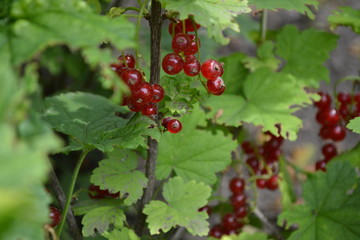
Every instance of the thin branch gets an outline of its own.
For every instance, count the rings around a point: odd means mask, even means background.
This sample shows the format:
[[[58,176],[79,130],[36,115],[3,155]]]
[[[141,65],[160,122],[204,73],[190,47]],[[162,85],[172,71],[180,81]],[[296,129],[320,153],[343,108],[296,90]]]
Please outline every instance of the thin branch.
[[[261,42],[264,42],[266,40],[267,24],[267,17],[268,13],[266,9],[264,9],[261,16],[261,20],[260,31]]]
[[[50,173],[50,182],[51,186],[57,200],[57,201],[61,208],[61,210],[63,210],[66,204],[66,196],[54,171],[52,167]],[[82,239],[82,235],[79,230],[77,223],[72,211],[71,212],[71,208],[66,217],[66,220],[69,227],[70,234],[74,240],[80,240]]]
[[[160,58],[161,30],[162,18],[161,3],[156,0],[151,0],[151,13],[149,21],[150,26],[151,42],[151,58],[150,81],[151,84],[158,84],[160,79]],[[148,179],[148,185],[141,200],[138,210],[138,222],[136,228],[136,233],[140,236],[142,236],[144,228],[146,216],[142,212],[144,207],[151,199],[154,191],[155,183],[155,167],[158,154],[158,142],[150,137],[148,139],[148,152],[145,169],[146,168],[145,172]],[[156,120],[158,123],[158,118],[156,115]]]
[[[267,228],[271,233],[272,234],[274,234],[278,240],[284,240],[283,236],[282,236],[280,231],[279,231],[278,227],[272,224],[260,210],[259,208],[255,208],[253,211],[253,212],[259,219]]]

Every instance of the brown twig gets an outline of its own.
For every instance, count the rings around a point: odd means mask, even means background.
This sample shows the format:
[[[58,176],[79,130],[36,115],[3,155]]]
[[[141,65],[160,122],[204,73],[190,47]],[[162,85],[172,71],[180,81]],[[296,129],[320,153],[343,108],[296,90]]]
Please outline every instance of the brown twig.
[[[261,210],[256,207],[253,211],[253,212],[258,218],[266,227],[271,233],[275,235],[278,240],[284,240],[283,236],[282,236],[280,231],[279,231],[278,227],[272,224],[261,211]]]

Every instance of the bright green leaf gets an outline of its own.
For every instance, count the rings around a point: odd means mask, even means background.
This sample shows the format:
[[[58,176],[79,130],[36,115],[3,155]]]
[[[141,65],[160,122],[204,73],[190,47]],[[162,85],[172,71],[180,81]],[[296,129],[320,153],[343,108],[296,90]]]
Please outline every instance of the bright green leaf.
[[[360,181],[356,175],[355,169],[347,162],[334,162],[327,165],[327,172],[317,172],[314,176],[307,180],[303,186],[303,191],[304,205],[293,206],[289,208],[279,216],[278,223],[282,224],[286,219],[288,227],[296,223],[300,228],[292,233],[289,240],[296,240],[300,239],[313,240],[321,240],[325,239],[332,240],[342,239],[351,240],[356,240],[360,238],[360,213],[358,210],[360,207],[360,190],[359,185]]]
[[[286,64],[282,70],[282,72],[289,73],[302,81],[304,85],[316,88],[319,86],[319,81],[324,80],[328,82],[329,80],[329,70],[324,65],[325,61],[329,58],[329,53],[336,48],[338,36],[329,33],[320,31],[313,29],[308,29],[301,32],[294,26],[288,25],[283,28],[277,37],[276,48],[276,52],[278,56],[284,59]]]
[[[218,42],[223,44],[227,44],[229,42],[229,38],[224,37],[222,31],[229,28],[235,31],[239,31],[239,27],[237,23],[235,23],[234,19],[237,15],[250,12],[250,9],[247,5],[247,0],[160,0],[163,5],[165,9],[180,13],[180,19],[186,19],[190,15],[194,16],[196,22],[207,28],[209,36],[214,38]]]
[[[133,230],[125,227],[122,228],[113,230],[114,231],[109,232],[105,232],[101,235],[103,236],[110,240],[139,240],[141,239],[137,236]]]
[[[294,10],[298,12],[303,14],[307,14],[309,18],[314,19],[314,15],[309,5],[311,5],[315,7],[317,7],[319,3],[317,0],[290,0],[292,1],[286,0],[249,0],[249,4],[253,4],[255,5],[257,9],[266,9],[275,10],[279,8],[285,9],[288,10]]]
[[[356,133],[360,134],[360,117],[356,117],[356,118],[350,120],[346,127]]]
[[[105,206],[96,208],[89,211],[85,214],[82,220],[83,227],[82,232],[84,236],[94,236],[97,232],[101,234],[106,231],[112,226],[117,227],[123,227],[123,222],[127,219],[122,209],[121,209],[116,205],[111,206]]]
[[[155,200],[146,205],[143,211],[147,216],[146,223],[147,221],[151,234],[159,234],[161,229],[164,232],[168,232],[172,227],[179,226],[183,226],[193,235],[205,236],[208,232],[208,223],[205,219],[209,218],[205,212],[199,212],[198,209],[206,204],[211,191],[211,188],[202,183],[197,183],[194,181],[185,182],[181,177],[176,177],[171,179],[164,185],[163,192],[164,199],[167,203]]]
[[[99,167],[94,170],[92,175],[90,181],[96,185],[100,186],[101,189],[108,189],[110,193],[115,193],[120,192],[120,196],[126,196],[124,203],[130,205],[134,203],[141,197],[143,193],[143,188],[147,187],[147,179],[142,171],[136,170],[138,163],[137,159],[138,159],[137,155],[133,152],[126,150],[120,150],[108,153],[108,158],[103,160],[99,162]]]
[[[158,179],[165,179],[174,171],[178,177],[179,176],[186,180],[195,180],[210,184],[214,184],[216,180],[216,176],[215,173],[224,169],[231,161],[231,151],[236,148],[236,142],[229,137],[226,137],[222,134],[214,135],[209,132],[196,129],[198,125],[204,126],[205,122],[205,113],[198,107],[196,107],[191,114],[187,114],[180,119],[183,127],[182,131],[176,134],[172,134],[168,132],[164,133],[159,142],[158,161],[156,171],[156,175]]]
[[[328,17],[328,21],[330,22],[332,30],[333,29],[340,25],[343,26],[347,26],[351,27],[353,31],[360,34],[360,10],[358,9],[354,9],[350,7],[340,7],[338,10],[334,11],[334,13]]]
[[[262,67],[267,67],[273,70],[277,70],[280,62],[276,57],[274,54],[274,45],[271,41],[267,41],[260,45],[257,51],[257,56],[256,58],[247,56],[244,60],[246,67],[252,71]]]

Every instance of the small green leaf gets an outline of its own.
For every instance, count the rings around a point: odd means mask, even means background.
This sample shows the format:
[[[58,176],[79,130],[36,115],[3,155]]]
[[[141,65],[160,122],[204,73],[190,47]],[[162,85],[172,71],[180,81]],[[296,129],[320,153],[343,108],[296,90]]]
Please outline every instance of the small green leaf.
[[[122,209],[121,209],[117,205],[113,206],[105,206],[96,208],[91,210],[85,214],[82,220],[83,227],[82,232],[84,236],[94,236],[97,232],[101,234],[108,230],[111,226],[118,227],[122,227],[125,220],[126,222],[126,217]]]
[[[305,239],[309,240],[338,239],[356,240],[360,238],[360,228],[358,228],[360,221],[360,213],[358,210],[360,207],[360,196],[359,179],[356,175],[355,169],[347,162],[331,162],[327,167],[327,172],[318,172],[304,183],[303,187],[303,191],[304,204],[295,206],[289,208],[279,216],[278,223],[280,225],[286,220],[288,227],[294,224],[298,225],[299,229],[292,233],[289,240]]]
[[[328,17],[328,20],[331,25],[331,28],[334,29],[338,26],[347,26],[351,27],[353,31],[359,34],[360,34],[360,10],[358,9],[354,9],[350,7],[340,7],[339,9],[334,11],[333,14]]]
[[[283,28],[277,37],[276,46],[276,52],[278,56],[284,59],[286,64],[282,70],[282,72],[289,73],[296,77],[300,81],[302,81],[304,85],[316,88],[319,86],[319,81],[323,80],[329,82],[329,70],[324,65],[325,61],[329,58],[329,53],[337,47],[337,36],[327,32],[323,32],[313,29],[308,29],[301,32],[294,26],[288,25]]]
[[[252,71],[262,67],[267,67],[273,70],[277,70],[280,62],[276,57],[274,54],[274,45],[271,41],[267,41],[260,45],[257,51],[257,58],[247,56],[244,60],[246,67]]]
[[[178,225],[186,228],[192,235],[205,236],[208,232],[208,223],[205,219],[209,218],[205,212],[199,212],[198,209],[206,204],[211,191],[210,187],[202,183],[197,183],[194,181],[185,182],[181,177],[176,177],[171,179],[164,185],[163,192],[164,199],[167,203],[155,200],[150,202],[143,210],[144,214],[148,215],[146,221],[149,225],[150,232],[152,235],[160,233],[160,230],[167,232],[172,228]]]
[[[122,228],[113,230],[114,231],[109,232],[105,232],[101,235],[103,236],[110,240],[139,240],[141,239],[137,236],[133,230],[125,227]]]
[[[285,9],[288,10],[294,10],[298,12],[303,14],[307,14],[309,18],[314,19],[315,17],[309,5],[311,5],[315,7],[317,7],[319,3],[317,0],[290,0],[292,1],[284,0],[270,0],[272,1],[266,0],[249,0],[250,4],[254,4],[255,5],[257,9],[266,9],[275,10],[279,8]]]
[[[356,133],[360,134],[360,117],[356,117],[356,118],[350,120],[346,127]]]
[[[229,38],[224,37],[222,31],[229,28],[235,31],[239,31],[239,27],[237,23],[235,23],[234,18],[240,14],[250,12],[250,9],[247,4],[247,0],[160,0],[164,7],[168,10],[180,13],[180,19],[186,19],[189,15],[193,15],[196,22],[207,28],[209,36],[214,38],[218,42],[222,44],[226,44],[229,42]]]
[[[100,186],[101,189],[108,189],[110,193],[115,193],[120,192],[121,197],[125,197],[124,203],[127,205],[130,205],[134,203],[141,197],[143,193],[143,188],[147,187],[147,179],[143,172],[136,170],[138,163],[137,159],[138,159],[137,155],[133,152],[126,150],[118,150],[107,154],[108,158],[103,160],[99,162],[99,167],[94,170],[92,175],[90,181],[96,185]]]
[[[182,122],[183,128],[181,132],[174,134],[167,132],[163,134],[159,142],[159,146],[158,161],[156,171],[156,177],[159,179],[165,179],[174,171],[176,175],[180,176],[185,180],[195,180],[210,184],[214,184],[216,180],[216,176],[215,173],[224,169],[231,161],[231,151],[236,148],[236,142],[231,139],[231,137],[226,137],[222,134],[214,135],[212,133],[196,129],[199,125],[204,126],[205,122],[205,113],[197,106],[191,114],[184,115],[180,120]]]

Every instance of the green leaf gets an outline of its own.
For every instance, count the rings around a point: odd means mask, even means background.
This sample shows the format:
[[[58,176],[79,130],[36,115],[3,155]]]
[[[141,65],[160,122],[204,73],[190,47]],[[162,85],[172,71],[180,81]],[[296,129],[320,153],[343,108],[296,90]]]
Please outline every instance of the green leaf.
[[[337,161],[347,161],[351,163],[355,166],[360,167],[360,144],[357,144],[355,147],[336,156],[331,160],[332,162]]]
[[[283,28],[277,37],[276,48],[276,52],[278,56],[284,59],[286,64],[282,70],[282,72],[289,73],[296,77],[298,80],[302,81],[304,85],[316,88],[319,86],[319,81],[324,80],[329,82],[329,70],[324,66],[324,62],[329,58],[329,53],[336,48],[338,36],[329,33],[320,31],[313,29],[308,29],[301,32],[294,26],[288,25]]]
[[[160,1],[166,9],[171,11],[178,12],[180,16],[179,19],[186,19],[190,15],[195,16],[195,21],[203,26],[207,28],[208,34],[209,36],[214,38],[218,42],[222,44],[228,44],[230,39],[223,36],[222,31],[229,28],[235,31],[239,31],[239,27],[237,23],[235,23],[234,18],[240,14],[250,12],[250,9],[247,5],[247,0],[160,0]]]
[[[103,236],[110,240],[140,240],[140,239],[135,233],[133,230],[125,227],[122,228],[113,230],[114,231],[109,232],[105,232],[101,235]]]
[[[360,221],[360,213],[358,210],[360,207],[360,197],[359,180],[355,173],[355,169],[347,162],[331,162],[327,167],[327,173],[319,172],[305,182],[303,186],[303,191],[304,204],[292,207],[288,209],[279,216],[278,223],[282,224],[286,219],[288,227],[296,223],[300,228],[292,233],[289,240],[302,239],[312,240],[333,239],[333,240],[340,239],[354,240],[360,238],[360,228],[358,228]]]
[[[99,162],[99,167],[94,170],[92,175],[90,181],[96,185],[100,186],[101,189],[108,189],[110,193],[115,193],[120,192],[120,196],[126,196],[124,202],[126,205],[130,205],[134,203],[141,197],[143,193],[143,188],[147,187],[147,179],[144,174],[140,171],[136,170],[138,164],[137,162],[138,156],[133,152],[125,150],[119,150],[109,153],[108,154],[108,158],[103,160]]]
[[[78,150],[86,148],[97,148],[102,151],[110,151],[115,147],[137,148],[139,146],[146,146],[145,142],[146,140],[145,136],[151,135],[155,138],[159,138],[159,131],[155,128],[148,129],[152,125],[156,125],[153,121],[145,117],[141,117],[135,118],[131,121],[116,116],[115,112],[124,112],[123,108],[113,104],[104,97],[87,93],[78,92],[74,93],[61,94],[57,96],[48,98],[45,101],[46,109],[43,117],[52,125],[54,129],[70,136],[73,140],[70,146],[63,150],[69,151]]]
[[[167,75],[161,78],[161,82],[164,89],[166,95],[163,101],[165,105],[166,110],[162,112],[168,111],[172,114],[183,114],[187,112],[192,109],[194,104],[198,102],[201,98],[200,92],[195,88],[191,87],[194,78],[187,76],[184,74],[180,74],[176,76],[171,76]]]
[[[301,107],[311,103],[309,96],[302,87],[298,85],[295,78],[289,74],[272,72],[270,69],[262,68],[257,70],[253,73],[249,74],[244,84],[244,93],[245,101],[241,96],[226,95],[218,97],[211,97],[206,104],[211,110],[208,115],[216,120],[218,123],[230,126],[238,126],[243,122],[251,123],[255,125],[263,126],[263,131],[269,131],[277,136],[279,131],[275,124],[280,124],[281,128],[280,135],[291,140],[295,140],[298,132],[302,125],[302,120],[291,114]]]
[[[108,230],[111,226],[118,227],[122,227],[125,220],[126,222],[126,217],[122,209],[121,209],[116,204],[112,206],[105,206],[96,208],[91,210],[85,214],[82,220],[83,227],[82,230],[83,236],[94,236],[97,232],[101,234]]]
[[[176,175],[181,177],[185,180],[194,180],[210,184],[214,184],[216,181],[216,177],[215,173],[224,169],[231,161],[231,151],[236,148],[236,142],[229,137],[226,137],[222,134],[214,135],[209,132],[196,129],[198,125],[205,126],[205,113],[198,107],[196,107],[191,114],[187,114],[180,119],[183,127],[182,131],[176,134],[172,134],[168,132],[163,134],[159,142],[158,159],[156,171],[156,177],[159,179],[165,179],[174,171]]]
[[[296,196],[293,185],[294,185],[291,178],[290,174],[287,168],[287,164],[285,159],[284,158],[280,158],[279,165],[279,176],[283,180],[279,181],[279,189],[281,193],[282,206],[284,210],[290,206],[290,205],[296,201]]]
[[[263,67],[267,67],[273,70],[277,70],[280,62],[276,57],[274,54],[274,45],[271,41],[267,41],[260,45],[257,51],[257,58],[255,58],[247,56],[244,60],[246,67],[252,71],[254,71],[259,68]]]
[[[351,8],[352,7],[340,7],[339,9],[334,11],[333,14],[328,17],[328,20],[331,25],[331,29],[333,30],[338,26],[347,26],[351,27],[353,31],[359,34],[360,34],[360,10]]]
[[[226,85],[226,88],[225,93],[228,94],[240,94],[242,91],[244,82],[249,72],[249,71],[242,62],[248,57],[244,54],[240,53],[234,53],[230,55],[225,57],[220,58],[220,62],[224,63],[224,67],[223,65],[224,71],[222,77]]]
[[[284,0],[270,0],[272,1],[266,0],[249,0],[249,3],[255,5],[257,9],[266,9],[275,10],[279,8],[285,9],[288,10],[294,10],[298,12],[303,14],[307,14],[309,18],[314,19],[315,17],[311,9],[308,5],[312,5],[316,8],[318,5],[320,3],[316,0],[290,0],[292,1]]]
[[[223,236],[221,239],[222,240],[266,240],[268,239],[266,234],[257,232],[258,233],[251,233],[243,232],[238,235]]]
[[[206,204],[211,191],[210,187],[202,183],[197,183],[194,181],[185,182],[181,177],[176,177],[171,179],[164,185],[163,192],[163,197],[167,203],[155,200],[146,205],[143,211],[143,213],[147,215],[146,221],[148,224],[151,234],[159,234],[161,229],[164,232],[168,232],[172,227],[179,226],[183,226],[193,235],[205,236],[208,232],[208,223],[205,219],[209,218],[205,212],[199,212],[198,209]]]
[[[356,118],[350,120],[346,127],[356,133],[360,134],[360,117],[356,117]]]

